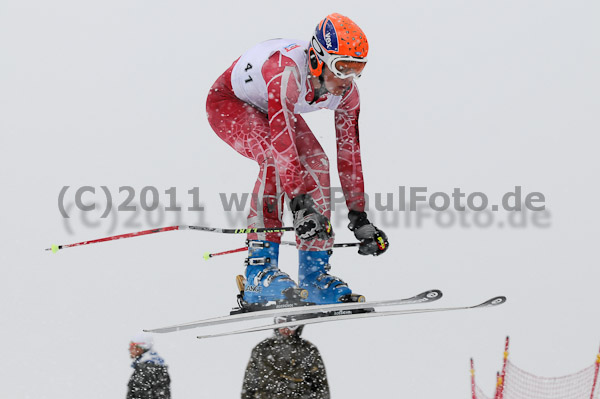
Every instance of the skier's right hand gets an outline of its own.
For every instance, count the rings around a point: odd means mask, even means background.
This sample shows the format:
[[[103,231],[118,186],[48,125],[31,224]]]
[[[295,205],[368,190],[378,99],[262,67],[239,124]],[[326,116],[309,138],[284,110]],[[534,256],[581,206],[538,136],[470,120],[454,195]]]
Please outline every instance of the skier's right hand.
[[[290,205],[293,215],[293,222],[296,235],[302,240],[311,240],[315,238],[323,240],[327,240],[333,237],[333,230],[330,222],[328,218],[320,213],[315,209],[313,200],[309,194],[300,194],[292,199]]]

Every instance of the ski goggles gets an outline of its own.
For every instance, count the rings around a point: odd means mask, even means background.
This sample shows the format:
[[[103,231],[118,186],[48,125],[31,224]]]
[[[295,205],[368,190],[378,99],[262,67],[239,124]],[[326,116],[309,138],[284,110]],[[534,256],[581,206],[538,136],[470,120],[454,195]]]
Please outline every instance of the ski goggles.
[[[325,63],[330,70],[339,78],[344,79],[350,78],[359,79],[364,68],[367,62],[367,58],[361,58],[342,55],[331,54],[325,51],[315,36],[313,36],[311,44],[320,60]]]

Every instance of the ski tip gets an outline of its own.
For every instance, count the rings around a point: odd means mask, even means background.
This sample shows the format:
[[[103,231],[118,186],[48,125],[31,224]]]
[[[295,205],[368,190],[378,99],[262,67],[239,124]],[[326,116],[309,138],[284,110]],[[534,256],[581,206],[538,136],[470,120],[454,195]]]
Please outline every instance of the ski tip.
[[[478,307],[484,307],[497,306],[505,303],[507,300],[506,296],[497,296],[493,298],[492,298],[487,301],[480,304],[474,307],[480,308]]]
[[[437,289],[432,289],[434,290],[431,290],[424,292],[424,296],[429,299],[431,300],[435,300],[440,299],[443,295],[442,291]]]
[[[441,290],[433,289],[432,290],[428,290],[421,293],[407,300],[407,303],[423,303],[432,302],[438,300],[442,298],[443,294]]]

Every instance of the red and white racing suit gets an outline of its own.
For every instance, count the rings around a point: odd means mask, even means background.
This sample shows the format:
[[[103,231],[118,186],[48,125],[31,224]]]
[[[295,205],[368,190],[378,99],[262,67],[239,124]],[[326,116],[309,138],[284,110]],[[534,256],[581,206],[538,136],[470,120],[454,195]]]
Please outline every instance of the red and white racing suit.
[[[365,199],[359,140],[358,118],[360,109],[359,93],[355,83],[341,96],[323,95],[313,102],[314,90],[309,80],[307,48],[308,42],[286,39],[274,39],[259,44],[245,53],[219,77],[210,90],[207,100],[207,114],[209,123],[218,136],[242,155],[256,161],[260,167],[259,175],[254,187],[248,221],[248,228],[262,227],[277,228],[282,227],[284,193],[291,199],[297,195],[307,193],[311,195],[320,213],[331,218],[329,161],[321,146],[300,114],[325,109],[335,110],[335,121],[338,171],[348,210],[364,211]],[[317,239],[297,243],[300,250],[327,250],[333,246],[332,238],[326,241]],[[281,233],[253,234],[247,238],[281,242]]]

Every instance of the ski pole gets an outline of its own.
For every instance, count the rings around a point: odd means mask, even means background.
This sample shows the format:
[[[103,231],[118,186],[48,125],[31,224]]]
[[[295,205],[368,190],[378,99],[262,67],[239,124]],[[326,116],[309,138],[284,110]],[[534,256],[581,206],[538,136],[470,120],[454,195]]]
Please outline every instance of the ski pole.
[[[218,256],[234,253],[241,252],[248,250],[248,247],[243,247],[235,249],[214,253],[205,252],[203,256],[206,261],[213,257]],[[358,242],[351,243],[342,243],[334,244],[333,247],[336,248],[355,247],[361,244]],[[287,241],[283,241],[279,244],[284,245],[288,245],[295,246],[296,244],[295,242]]]
[[[203,256],[205,260],[208,260],[213,257],[218,256],[234,253],[238,252],[242,252],[248,250],[248,247],[242,247],[240,248],[234,249],[221,252],[213,253],[205,252]]]
[[[180,225],[178,226],[172,226],[153,229],[130,233],[123,234],[70,244],[58,245],[53,244],[50,248],[46,248],[45,250],[55,253],[62,249],[115,240],[139,236],[152,234],[176,230],[187,230],[185,229],[219,233],[228,234],[268,233],[276,233],[288,231],[294,231],[294,227],[268,228],[255,228],[233,229],[215,228],[202,226]]]
[[[137,232],[118,235],[87,241],[80,242],[71,244],[59,245],[54,244],[49,248],[44,249],[47,251],[51,251],[54,253],[58,252],[58,250],[73,247],[91,244],[102,242],[115,240],[145,235],[180,229],[180,226],[171,226],[169,227],[159,228]]]

